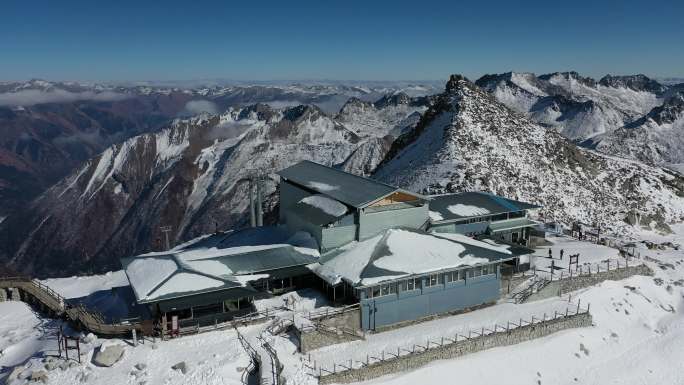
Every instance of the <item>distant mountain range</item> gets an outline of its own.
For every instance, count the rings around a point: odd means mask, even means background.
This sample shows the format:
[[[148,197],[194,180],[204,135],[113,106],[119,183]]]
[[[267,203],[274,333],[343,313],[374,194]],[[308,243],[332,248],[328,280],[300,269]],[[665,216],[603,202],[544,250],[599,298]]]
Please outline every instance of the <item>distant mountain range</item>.
[[[0,259],[16,269],[41,275],[60,275],[118,268],[118,257],[161,248],[160,226],[172,226],[174,243],[220,229],[238,228],[246,225],[248,177],[257,174],[265,175],[266,222],[273,222],[277,211],[276,171],[306,158],[311,160],[380,179],[414,191],[432,193],[451,191],[482,190],[545,205],[541,213],[546,219],[568,223],[577,220],[601,224],[606,231],[628,234],[636,217],[644,224],[666,231],[667,224],[684,219],[684,177],[674,172],[637,161],[602,155],[560,135],[564,128],[538,122],[529,111],[516,111],[500,100],[497,89],[508,83],[507,77],[522,83],[518,74],[488,76],[477,81],[483,88],[460,76],[452,76],[443,91],[431,96],[409,95],[398,90],[368,101],[368,94],[348,97],[338,112],[332,114],[315,105],[277,106],[258,103],[179,118],[161,128],[119,141],[79,166],[32,201],[22,212],[13,214],[0,224]],[[589,95],[588,89],[613,89],[597,100],[613,107],[638,104],[633,95],[653,95],[651,111],[670,98],[671,87],[662,88],[642,78],[593,81],[575,74],[555,74],[541,77],[523,76],[527,88],[542,90],[578,89]],[[655,119],[665,121],[671,109],[668,104]],[[553,91],[571,101],[578,97],[569,91]],[[229,93],[253,95],[254,88]],[[262,93],[290,92],[270,88]]]
[[[316,105],[333,116],[352,97],[371,102],[388,95],[399,93],[420,97],[437,91],[431,84],[391,83],[374,83],[370,86],[337,84],[305,84],[220,86],[189,88],[177,88],[143,85],[117,86],[71,82],[50,82],[36,79],[25,82],[0,82],[0,133],[2,137],[0,144],[0,219],[23,206],[84,162],[113,144],[120,143],[133,136],[159,130],[175,118],[193,116],[203,112],[216,114],[232,107],[239,107],[257,103],[268,103],[275,107],[285,107],[306,104]]]
[[[681,103],[684,83],[674,83],[662,84],[643,75],[617,76],[607,75],[599,80],[581,76],[575,72],[555,73],[537,76],[532,73],[510,73],[487,75],[477,80],[476,84],[490,93],[499,101],[516,111],[523,113],[539,124],[556,130],[565,136],[581,143],[585,146],[611,154],[640,160],[652,164],[675,167],[684,162],[684,108]]]

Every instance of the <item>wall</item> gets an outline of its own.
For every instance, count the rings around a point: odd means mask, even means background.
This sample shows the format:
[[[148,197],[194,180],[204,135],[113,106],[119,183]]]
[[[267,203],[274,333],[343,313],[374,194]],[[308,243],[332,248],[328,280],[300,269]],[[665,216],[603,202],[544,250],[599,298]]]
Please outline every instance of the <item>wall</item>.
[[[587,287],[595,285],[607,280],[622,280],[634,275],[644,275],[649,276],[653,275],[653,271],[647,266],[643,265],[632,266],[624,268],[578,276],[550,282],[547,286],[527,298],[526,302],[535,301],[562,295]]]
[[[423,206],[399,209],[374,212],[361,212],[359,216],[359,240],[367,239],[386,229],[397,227],[404,227],[417,229],[424,225],[428,218],[428,205],[424,204]]]
[[[425,287],[425,277],[421,289],[409,291],[400,291],[393,295],[360,300],[361,312],[361,324],[363,330],[371,330],[401,322],[414,320],[436,314],[454,311],[472,307],[486,303],[494,302],[500,298],[500,279],[495,273],[487,275],[443,284],[431,287]]]
[[[305,197],[312,195],[311,193],[296,186],[288,182],[281,179],[279,186],[280,193],[279,210],[279,214],[280,222],[283,223],[286,219],[286,215],[287,209],[298,202]]]
[[[321,233],[321,240],[320,244],[321,252],[324,252],[351,242],[355,240],[357,225],[352,225],[350,226],[345,226],[326,228],[322,228]]]
[[[502,331],[480,337],[476,337],[437,347],[424,351],[373,363],[358,369],[348,370],[319,377],[319,384],[346,383],[365,381],[386,375],[415,369],[431,363],[436,360],[454,358],[495,347],[512,345],[526,341],[546,336],[559,331],[571,328],[588,327],[592,325],[592,318],[589,312],[579,314],[515,328],[509,331]],[[340,357],[340,362],[344,360],[344,357]]]
[[[360,320],[360,310],[354,309],[343,313],[324,318],[317,319],[317,322],[324,328],[311,329],[304,331],[297,331],[300,344],[300,351],[303,353],[323,347],[346,342],[362,339],[363,334],[360,330],[361,321]],[[349,333],[335,333],[330,331],[335,329],[353,331],[356,335]]]
[[[298,231],[305,231],[312,235],[311,236],[315,238],[319,246],[319,248],[322,243],[322,227],[313,224],[302,219],[291,210],[287,210],[284,214],[285,216],[285,220],[288,231],[294,233]],[[282,207],[281,210],[282,213]]]

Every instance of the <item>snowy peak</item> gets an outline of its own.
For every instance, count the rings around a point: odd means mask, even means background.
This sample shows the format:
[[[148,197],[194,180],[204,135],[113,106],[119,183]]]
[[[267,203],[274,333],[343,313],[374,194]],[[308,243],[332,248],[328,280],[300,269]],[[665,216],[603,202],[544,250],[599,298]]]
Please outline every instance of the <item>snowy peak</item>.
[[[642,74],[636,74],[638,75],[617,76],[607,75],[599,80],[599,84],[606,87],[619,88],[628,88],[637,91],[641,91],[650,92],[656,94],[662,94],[667,88],[656,81]]]
[[[574,82],[590,87],[594,88],[597,84],[596,80],[590,77],[584,77],[574,71],[567,72],[556,72],[548,74],[540,75],[538,79],[549,81],[550,83],[559,85],[562,84],[570,84]]]
[[[604,157],[578,147],[558,134],[532,122],[526,117],[513,111],[461,76],[453,76],[437,102],[425,113],[415,130],[397,140],[376,172],[375,177],[406,189],[428,193],[463,191],[483,191],[541,204],[545,218],[567,222],[578,220],[591,222],[602,221],[615,231],[625,231],[625,220],[627,211],[634,210],[645,213],[661,224],[679,219],[684,213],[684,180],[660,169],[636,163]]]
[[[390,106],[406,105],[411,104],[412,100],[407,94],[402,92],[400,92],[390,95],[386,95],[376,101],[374,104],[375,107],[381,109]]]

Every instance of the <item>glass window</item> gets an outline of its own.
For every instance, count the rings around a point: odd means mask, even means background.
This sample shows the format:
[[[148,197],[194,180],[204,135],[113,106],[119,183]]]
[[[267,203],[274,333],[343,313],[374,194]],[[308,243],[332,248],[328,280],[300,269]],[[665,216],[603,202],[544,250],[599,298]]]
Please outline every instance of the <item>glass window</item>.
[[[455,271],[453,272],[449,272],[445,273],[445,280],[447,283],[454,282],[457,278],[456,273]]]
[[[461,280],[465,280],[466,278],[466,270],[464,269],[457,271],[458,275],[458,279]]]
[[[380,287],[378,286],[372,288],[372,297],[379,297],[380,295]]]
[[[482,268],[479,266],[477,266],[473,268],[475,278],[476,277],[478,277],[482,275]]]

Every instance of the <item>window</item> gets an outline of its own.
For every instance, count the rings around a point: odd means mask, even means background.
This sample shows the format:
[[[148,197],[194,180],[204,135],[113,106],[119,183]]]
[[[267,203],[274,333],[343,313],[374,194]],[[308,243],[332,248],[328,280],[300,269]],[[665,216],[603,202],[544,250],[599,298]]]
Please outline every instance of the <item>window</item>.
[[[445,273],[445,281],[448,283],[456,281],[458,278],[457,272],[455,271],[451,271],[453,272],[449,272]]]
[[[468,269],[468,278],[472,278],[481,276],[482,274],[482,270],[481,266],[475,266],[475,267]]]
[[[426,281],[425,286],[428,287],[436,286],[440,284],[443,284],[443,278],[441,274],[433,274],[426,277]]]
[[[381,285],[381,295],[384,296],[397,293],[396,292],[396,288],[395,284],[385,284]]]
[[[371,288],[371,298],[378,297],[380,296],[380,287],[378,286]]]
[[[411,278],[400,283],[400,287],[401,291],[409,291],[416,290],[420,289],[421,285],[420,284],[420,279]]]

